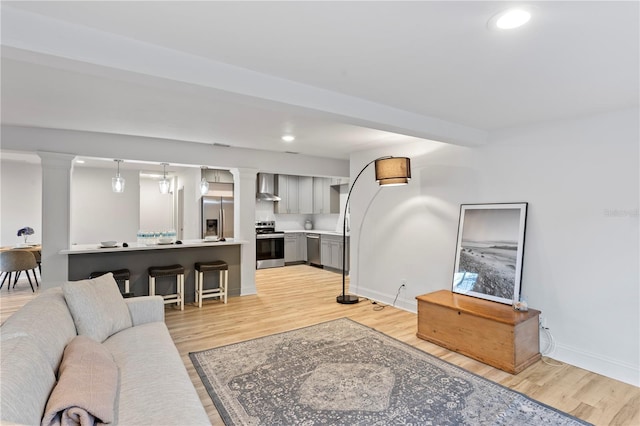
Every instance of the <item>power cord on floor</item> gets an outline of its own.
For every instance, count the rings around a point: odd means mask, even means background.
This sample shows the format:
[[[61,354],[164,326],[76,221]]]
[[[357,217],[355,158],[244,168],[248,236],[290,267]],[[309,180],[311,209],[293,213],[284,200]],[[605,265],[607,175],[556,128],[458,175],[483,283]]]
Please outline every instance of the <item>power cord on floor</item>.
[[[373,310],[376,311],[380,311],[384,309],[387,305],[384,305],[374,300],[367,298],[364,297],[360,299],[362,300],[366,300],[370,302],[373,306]]]
[[[561,367],[565,365],[562,363],[552,363],[544,359],[555,350],[555,341],[551,332],[549,328],[544,326],[540,325],[540,330],[545,334],[547,341],[547,345],[545,348],[541,348],[542,361],[546,364],[552,366],[557,367]]]
[[[368,300],[374,305],[373,310],[376,311],[380,311],[384,309],[387,305],[380,304],[379,302],[365,298],[360,299],[363,300]],[[395,307],[395,304],[397,300],[402,289],[406,287],[404,283],[399,286],[399,287],[393,302],[391,306]]]
[[[383,305],[377,302],[366,298],[361,298],[365,300],[370,300],[370,302],[374,305],[374,311],[380,311],[384,309],[384,308],[389,305]],[[391,306],[395,307],[395,304],[397,300],[402,289],[405,288],[405,284],[403,282],[399,287],[393,302]]]
[[[375,301],[370,302],[374,305],[373,310],[376,311],[382,311],[386,306],[387,305],[383,305]]]

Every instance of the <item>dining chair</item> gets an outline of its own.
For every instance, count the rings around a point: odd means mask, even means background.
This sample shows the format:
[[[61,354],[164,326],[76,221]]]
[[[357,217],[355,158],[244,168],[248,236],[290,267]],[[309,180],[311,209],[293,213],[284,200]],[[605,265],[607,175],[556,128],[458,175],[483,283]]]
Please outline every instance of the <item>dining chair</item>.
[[[38,271],[41,277],[41,251],[39,250],[34,250],[36,251],[31,251],[35,257],[38,268]]]
[[[14,289],[22,270],[26,273],[28,279],[33,292],[35,292],[29,271],[33,272],[36,285],[39,286],[35,271],[38,265],[35,257],[32,252],[24,250],[10,250],[8,251],[0,252],[0,270],[4,275],[0,284],[0,289],[1,289],[8,277],[8,291],[11,287],[12,275],[15,273],[13,285]]]

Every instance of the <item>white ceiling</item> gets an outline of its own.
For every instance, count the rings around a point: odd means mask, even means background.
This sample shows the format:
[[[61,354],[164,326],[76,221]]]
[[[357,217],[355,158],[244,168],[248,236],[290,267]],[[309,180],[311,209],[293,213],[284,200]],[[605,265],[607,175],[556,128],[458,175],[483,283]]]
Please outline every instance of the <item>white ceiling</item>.
[[[350,152],[418,137],[466,145],[484,144],[488,132],[503,128],[639,106],[640,13],[639,2],[528,2],[534,13],[529,25],[510,32],[487,29],[487,21],[508,4],[504,2],[155,2],[2,2],[2,124],[71,129],[146,136],[346,158]],[[296,134],[296,141],[287,145],[279,139],[284,132]]]

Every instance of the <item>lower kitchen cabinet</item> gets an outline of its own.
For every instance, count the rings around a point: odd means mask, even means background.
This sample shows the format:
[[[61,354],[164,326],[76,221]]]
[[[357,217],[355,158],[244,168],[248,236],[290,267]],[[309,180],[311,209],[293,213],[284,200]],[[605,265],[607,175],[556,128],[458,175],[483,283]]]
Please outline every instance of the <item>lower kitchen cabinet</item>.
[[[306,252],[307,254],[306,245],[306,235],[303,233],[285,233],[285,263],[297,263],[306,261]]]
[[[321,262],[323,266],[336,269],[342,269],[343,251],[343,237],[339,235],[321,235]],[[349,271],[349,238],[347,238],[346,263],[345,269]]]

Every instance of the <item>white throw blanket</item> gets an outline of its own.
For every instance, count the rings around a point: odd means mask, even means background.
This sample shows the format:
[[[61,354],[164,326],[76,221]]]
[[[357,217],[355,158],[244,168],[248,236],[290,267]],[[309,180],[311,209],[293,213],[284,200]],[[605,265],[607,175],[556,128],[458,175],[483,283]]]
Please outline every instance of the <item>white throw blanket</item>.
[[[113,424],[115,419],[115,406],[118,382],[118,369],[110,353],[99,343],[85,336],[77,336],[66,346],[58,374],[58,382],[54,388],[48,401],[42,421],[42,426],[63,426]]]

